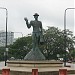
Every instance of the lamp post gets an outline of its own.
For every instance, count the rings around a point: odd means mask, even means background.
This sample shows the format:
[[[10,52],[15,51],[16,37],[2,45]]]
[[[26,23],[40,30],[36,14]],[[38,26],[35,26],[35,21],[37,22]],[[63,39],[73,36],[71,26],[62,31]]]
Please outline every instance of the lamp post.
[[[64,17],[64,43],[65,55],[64,65],[66,68],[66,14],[67,10],[69,10],[73,9],[71,10],[75,9],[75,8],[67,8],[66,10],[65,8]]]
[[[6,10],[6,43],[5,43],[5,47],[7,51],[8,48],[7,48],[7,19],[8,19],[8,11],[7,11],[7,8],[4,8],[4,7],[0,7],[0,9],[3,9]],[[5,66],[6,66],[6,61],[7,61],[7,55],[5,55],[5,58],[6,58],[5,60]],[[5,53],[6,54],[6,53]]]

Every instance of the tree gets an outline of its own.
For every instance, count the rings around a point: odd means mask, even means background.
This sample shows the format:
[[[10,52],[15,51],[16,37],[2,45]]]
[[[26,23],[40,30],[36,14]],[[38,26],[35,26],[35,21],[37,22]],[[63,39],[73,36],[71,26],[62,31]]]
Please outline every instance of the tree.
[[[3,61],[4,59],[4,57],[5,47],[0,47],[0,61]]]
[[[43,52],[45,55],[46,59],[57,59],[57,54],[59,54],[61,58],[62,56],[63,58],[64,53],[65,55],[64,42],[64,38],[65,40],[64,35],[64,30],[61,30],[57,28],[53,27],[49,27],[47,28],[49,29],[45,30],[44,35],[45,41],[45,45],[43,46],[45,46],[43,50]],[[73,33],[67,29],[66,32],[66,49],[67,47],[69,51],[73,50],[74,46],[73,45],[75,42],[73,40]]]
[[[39,46],[41,51],[45,56],[47,60],[52,59],[57,59],[57,56],[59,53],[60,57],[64,57],[63,56],[65,53],[64,44],[65,46],[64,39],[65,41],[64,34],[64,30],[61,30],[55,27],[48,27],[48,29],[46,30],[43,29],[44,36],[43,34],[44,38],[44,42],[45,40],[44,44]],[[23,58],[24,58],[24,57],[32,48],[32,37],[30,36],[28,36],[26,37],[19,38],[16,40],[17,41],[12,44],[14,45],[10,45],[9,48],[10,49],[9,52],[9,57],[14,56],[16,59],[21,58],[19,59]],[[67,29],[66,32],[66,47],[69,51],[69,53],[68,52],[66,52],[69,57],[71,57],[72,54],[69,54],[71,53],[74,53],[72,52],[74,49],[75,42],[74,41],[75,37],[73,35],[72,31],[71,31]]]
[[[25,56],[31,49],[32,41],[31,43],[32,39],[31,41],[31,36],[27,36],[27,37],[18,38],[13,44],[14,45],[10,45],[9,48],[9,59],[11,57],[15,57],[17,59],[23,59]]]

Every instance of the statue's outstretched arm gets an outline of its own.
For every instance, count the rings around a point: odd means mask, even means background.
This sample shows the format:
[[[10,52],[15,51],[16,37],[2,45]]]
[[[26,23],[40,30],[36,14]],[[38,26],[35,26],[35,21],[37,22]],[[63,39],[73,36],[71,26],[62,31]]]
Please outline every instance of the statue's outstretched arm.
[[[24,18],[24,19],[26,22],[27,27],[30,28],[31,27],[31,23],[30,25],[27,18]]]

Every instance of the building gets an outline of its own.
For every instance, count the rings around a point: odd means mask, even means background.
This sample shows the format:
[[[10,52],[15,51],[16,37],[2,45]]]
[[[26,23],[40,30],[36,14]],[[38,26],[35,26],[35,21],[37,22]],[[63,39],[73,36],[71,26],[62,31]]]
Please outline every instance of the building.
[[[0,31],[0,47],[3,46],[5,46],[6,42],[6,32],[2,31]],[[7,45],[13,44],[14,40],[14,32],[7,32]]]

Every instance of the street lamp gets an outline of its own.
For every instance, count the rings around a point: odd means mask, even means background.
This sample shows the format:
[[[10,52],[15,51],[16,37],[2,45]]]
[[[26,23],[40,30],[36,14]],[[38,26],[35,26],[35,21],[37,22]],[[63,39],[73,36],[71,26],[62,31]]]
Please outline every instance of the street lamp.
[[[6,11],[6,42],[5,47],[7,51],[7,25],[8,13],[7,8],[1,7],[0,8],[1,9],[7,10]],[[5,61],[5,65],[6,67],[7,56],[4,58],[6,58]]]
[[[72,10],[75,9],[75,8],[67,8],[66,10],[65,8],[64,17],[64,43],[65,55],[64,65],[66,68],[66,36],[67,38],[66,33],[66,11],[72,9]]]

